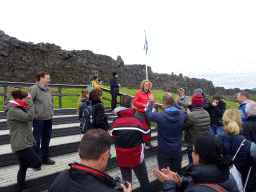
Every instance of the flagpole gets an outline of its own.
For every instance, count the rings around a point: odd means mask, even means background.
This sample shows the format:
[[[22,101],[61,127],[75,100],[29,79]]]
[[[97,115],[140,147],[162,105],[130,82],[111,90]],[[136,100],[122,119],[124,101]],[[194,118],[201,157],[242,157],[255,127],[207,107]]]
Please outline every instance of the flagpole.
[[[146,52],[145,57],[145,61],[146,75],[146,80],[148,80],[148,73],[147,60],[147,55],[148,45],[146,36],[146,32],[144,28],[145,38],[145,43],[144,48]]]

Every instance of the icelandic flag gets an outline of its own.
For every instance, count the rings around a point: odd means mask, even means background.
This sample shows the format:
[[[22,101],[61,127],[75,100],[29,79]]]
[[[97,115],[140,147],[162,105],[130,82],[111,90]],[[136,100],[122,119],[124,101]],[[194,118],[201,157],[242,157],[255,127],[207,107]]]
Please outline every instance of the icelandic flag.
[[[146,50],[146,54],[147,54],[148,48],[148,44],[146,36],[146,33],[145,35],[145,41],[144,50]]]

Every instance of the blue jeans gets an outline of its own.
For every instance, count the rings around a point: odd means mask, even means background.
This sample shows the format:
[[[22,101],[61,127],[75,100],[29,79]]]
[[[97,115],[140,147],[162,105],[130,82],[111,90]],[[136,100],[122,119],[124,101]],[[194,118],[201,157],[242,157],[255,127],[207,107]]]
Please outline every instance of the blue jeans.
[[[39,156],[40,148],[40,144],[41,146],[41,157],[42,161],[47,161],[49,158],[49,146],[52,133],[52,119],[48,120],[34,120],[33,123],[33,134],[36,141],[36,145],[32,147]]]
[[[224,131],[224,127],[222,126],[218,127],[214,126],[210,126],[210,133],[214,135],[218,135],[222,133]]]
[[[145,160],[143,160],[143,162],[139,165],[136,167],[120,167],[121,172],[123,180],[127,181],[131,183],[132,179],[132,174],[131,170],[133,169],[134,172],[140,183],[141,187],[142,190],[140,191],[145,191],[149,192],[151,191],[149,182],[147,170],[145,162]]]

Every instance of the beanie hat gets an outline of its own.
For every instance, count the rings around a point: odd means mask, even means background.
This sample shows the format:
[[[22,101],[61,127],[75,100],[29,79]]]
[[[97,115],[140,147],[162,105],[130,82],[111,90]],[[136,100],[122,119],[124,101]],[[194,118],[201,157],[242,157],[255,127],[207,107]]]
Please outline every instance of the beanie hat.
[[[192,105],[194,106],[199,105],[203,105],[204,101],[202,95],[200,93],[196,93],[192,98]]]
[[[196,137],[194,145],[196,154],[198,154],[200,158],[204,163],[208,163],[217,164],[218,160],[226,154],[226,150],[225,146],[215,135],[208,133],[204,133],[200,134]]]
[[[200,93],[202,95],[203,94],[203,90],[199,88],[197,89],[196,90],[195,88],[194,93]]]
[[[213,98],[213,100],[216,99],[219,101],[220,101],[220,96],[218,95],[214,95]]]
[[[115,76],[119,73],[116,72],[112,72],[112,75]]]

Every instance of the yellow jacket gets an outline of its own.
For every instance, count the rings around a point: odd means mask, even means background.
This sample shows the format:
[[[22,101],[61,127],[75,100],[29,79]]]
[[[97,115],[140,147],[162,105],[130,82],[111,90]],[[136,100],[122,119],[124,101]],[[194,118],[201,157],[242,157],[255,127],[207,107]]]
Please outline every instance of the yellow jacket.
[[[91,80],[92,88],[92,89],[95,88],[102,88],[102,85],[99,85],[94,79],[92,82]]]

